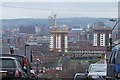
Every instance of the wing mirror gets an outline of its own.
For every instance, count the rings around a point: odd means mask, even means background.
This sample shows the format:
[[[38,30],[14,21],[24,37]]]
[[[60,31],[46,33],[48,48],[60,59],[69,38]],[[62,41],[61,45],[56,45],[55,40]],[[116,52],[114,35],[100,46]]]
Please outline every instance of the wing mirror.
[[[87,69],[85,72],[86,77],[88,75],[89,71]]]
[[[23,70],[26,74],[27,73],[27,69],[25,65],[23,68]]]

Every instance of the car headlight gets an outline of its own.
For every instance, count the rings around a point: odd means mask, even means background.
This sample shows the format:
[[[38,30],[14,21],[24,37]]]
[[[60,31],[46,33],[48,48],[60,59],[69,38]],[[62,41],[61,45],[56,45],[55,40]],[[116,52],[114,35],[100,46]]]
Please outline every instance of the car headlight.
[[[118,77],[120,78],[120,73],[118,73]]]

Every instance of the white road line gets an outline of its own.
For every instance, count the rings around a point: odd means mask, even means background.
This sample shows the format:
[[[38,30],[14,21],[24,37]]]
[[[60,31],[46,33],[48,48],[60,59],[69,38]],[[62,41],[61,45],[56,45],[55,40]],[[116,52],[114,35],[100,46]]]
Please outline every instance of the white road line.
[[[59,59],[58,64],[59,64],[63,57],[63,56]]]

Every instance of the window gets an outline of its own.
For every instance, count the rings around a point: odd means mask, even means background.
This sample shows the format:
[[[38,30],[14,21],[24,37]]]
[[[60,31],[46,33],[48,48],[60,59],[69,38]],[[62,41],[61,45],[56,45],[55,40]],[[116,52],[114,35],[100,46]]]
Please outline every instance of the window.
[[[15,64],[14,60],[10,60],[2,59],[1,63],[2,61],[2,68],[15,68]]]
[[[91,65],[89,69],[90,72],[105,72],[107,70],[107,66],[105,65]]]
[[[18,65],[18,68],[22,69],[22,66],[21,66],[19,61],[17,61]]]
[[[115,56],[115,52],[117,51],[113,51],[110,56],[109,60],[109,64],[110,63],[114,64]]]

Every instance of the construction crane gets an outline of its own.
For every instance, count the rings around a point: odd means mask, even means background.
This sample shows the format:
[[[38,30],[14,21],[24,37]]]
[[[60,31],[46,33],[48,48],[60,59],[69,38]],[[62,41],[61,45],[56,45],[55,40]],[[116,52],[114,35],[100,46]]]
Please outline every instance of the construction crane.
[[[56,17],[57,15],[53,13],[53,12],[52,10],[52,15],[48,17],[50,27],[56,27]]]

